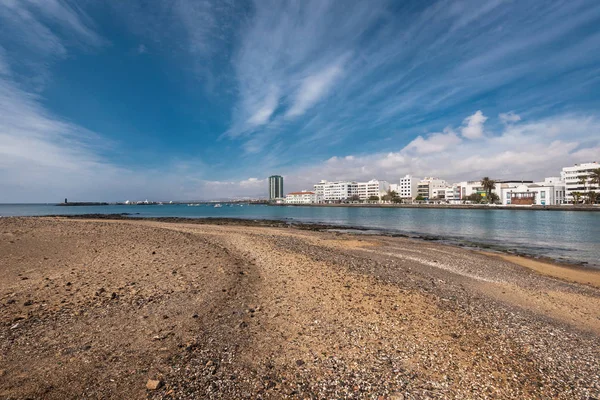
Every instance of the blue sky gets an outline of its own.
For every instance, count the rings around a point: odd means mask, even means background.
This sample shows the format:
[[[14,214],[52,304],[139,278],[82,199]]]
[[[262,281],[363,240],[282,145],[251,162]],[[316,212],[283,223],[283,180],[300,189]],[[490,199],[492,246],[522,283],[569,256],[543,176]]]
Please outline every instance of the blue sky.
[[[116,1],[0,0],[0,202],[53,202],[66,198],[82,200],[195,199],[266,195],[268,174],[284,174],[287,191],[309,188],[319,179],[386,179],[394,183],[405,174],[436,176],[452,181],[482,177],[535,179],[558,174],[561,166],[600,159],[600,1],[296,1]]]

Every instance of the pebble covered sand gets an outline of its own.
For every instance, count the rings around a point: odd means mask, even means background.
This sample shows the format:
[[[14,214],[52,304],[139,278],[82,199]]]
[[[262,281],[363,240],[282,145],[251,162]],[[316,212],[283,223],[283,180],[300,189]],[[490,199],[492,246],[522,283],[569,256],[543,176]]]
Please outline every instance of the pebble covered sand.
[[[426,241],[378,236],[364,236],[289,227],[181,222],[0,217],[0,399],[195,399],[281,399],[324,399],[531,398],[600,399],[600,287],[597,272],[577,270],[577,279],[570,279],[569,269],[559,267],[561,279],[539,273],[501,258]]]

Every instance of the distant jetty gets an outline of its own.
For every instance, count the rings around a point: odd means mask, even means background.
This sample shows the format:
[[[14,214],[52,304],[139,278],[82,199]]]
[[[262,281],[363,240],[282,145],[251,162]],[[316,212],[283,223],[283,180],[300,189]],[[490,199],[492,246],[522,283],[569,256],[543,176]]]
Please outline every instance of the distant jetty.
[[[105,202],[65,202],[63,203],[58,203],[57,206],[105,206],[110,205],[109,203]]]

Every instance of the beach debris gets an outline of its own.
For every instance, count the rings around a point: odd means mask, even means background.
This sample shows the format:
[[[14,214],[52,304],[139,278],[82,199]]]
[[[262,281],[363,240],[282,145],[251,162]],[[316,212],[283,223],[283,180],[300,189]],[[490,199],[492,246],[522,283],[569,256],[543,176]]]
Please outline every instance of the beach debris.
[[[149,390],[155,390],[159,389],[162,385],[162,381],[160,380],[156,380],[150,379],[147,381],[146,388]]]

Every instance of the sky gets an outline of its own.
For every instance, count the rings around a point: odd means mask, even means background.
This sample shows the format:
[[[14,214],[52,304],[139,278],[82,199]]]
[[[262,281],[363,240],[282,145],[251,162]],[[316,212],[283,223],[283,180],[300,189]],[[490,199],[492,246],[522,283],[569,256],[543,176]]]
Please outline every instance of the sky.
[[[188,200],[267,196],[267,176],[284,175],[285,192],[310,188],[321,179],[369,180],[376,177],[396,184],[403,175],[434,176],[451,182],[489,177],[496,179],[536,179],[559,175],[561,167],[600,159],[600,4],[597,0],[355,1],[348,0],[256,1],[167,0],[123,1],[0,0],[0,202],[60,202],[66,197],[73,201]]]

